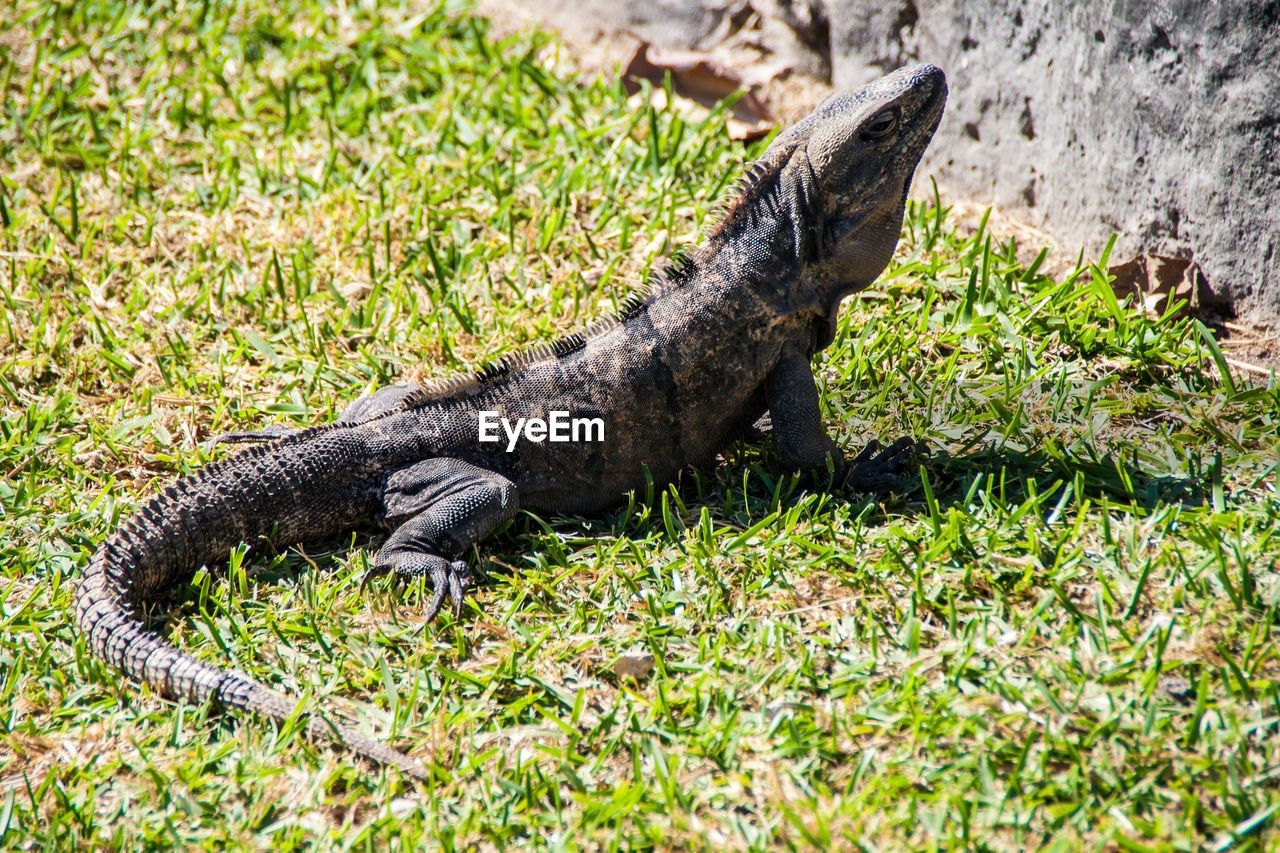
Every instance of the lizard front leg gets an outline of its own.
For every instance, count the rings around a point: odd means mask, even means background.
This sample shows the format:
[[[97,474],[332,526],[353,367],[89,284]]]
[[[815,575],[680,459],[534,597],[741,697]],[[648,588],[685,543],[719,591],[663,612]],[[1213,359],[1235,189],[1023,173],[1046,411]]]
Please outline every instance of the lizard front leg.
[[[494,472],[455,459],[441,458],[426,460],[391,473],[383,493],[387,519],[400,525],[384,544],[363,581],[390,572],[404,582],[428,575],[435,590],[426,610],[428,622],[439,613],[446,593],[454,603],[456,613],[460,613],[464,594],[475,583],[471,568],[460,558],[467,549],[515,515],[518,508],[516,487],[510,480]]]
[[[766,390],[773,432],[784,467],[789,473],[813,472],[821,477],[832,466],[836,484],[860,491],[878,491],[897,487],[902,466],[915,450],[915,442],[908,438],[901,439],[885,450],[873,439],[852,462],[848,462],[822,425],[818,394],[808,355],[798,349],[785,351],[768,377]]]

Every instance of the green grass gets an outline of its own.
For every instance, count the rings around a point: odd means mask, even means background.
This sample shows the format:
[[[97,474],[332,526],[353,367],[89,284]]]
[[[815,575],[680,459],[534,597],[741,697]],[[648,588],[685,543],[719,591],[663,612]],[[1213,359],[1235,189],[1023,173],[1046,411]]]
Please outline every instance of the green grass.
[[[751,151],[728,141],[721,121],[635,108],[611,82],[576,77],[545,36],[497,41],[460,5],[326,8],[303,2],[173,3],[147,10],[117,2],[16,0],[0,17],[0,794],[0,844],[6,847],[401,848],[719,848],[1266,849],[1280,840],[1280,697],[1276,386],[1230,376],[1206,329],[1117,304],[1097,264],[1051,279],[985,233],[957,233],[938,203],[912,204],[898,255],[880,284],[846,304],[836,343],[818,359],[827,422],[849,454],[870,438],[919,437],[934,451],[901,494],[866,497],[813,493],[780,477],[774,450],[738,447],[673,488],[595,519],[521,517],[483,546],[481,564],[513,573],[480,591],[461,619],[419,625],[425,589],[357,591],[377,536],[371,532],[205,573],[161,615],[176,645],[350,719],[422,760],[436,778],[417,789],[285,727],[165,701],[91,659],[68,621],[74,580],[98,542],[146,494],[209,460],[208,436],[226,430],[324,421],[369,387],[449,374],[605,315],[673,248],[690,242]],[[614,675],[619,658],[652,653],[655,672],[640,682]]]

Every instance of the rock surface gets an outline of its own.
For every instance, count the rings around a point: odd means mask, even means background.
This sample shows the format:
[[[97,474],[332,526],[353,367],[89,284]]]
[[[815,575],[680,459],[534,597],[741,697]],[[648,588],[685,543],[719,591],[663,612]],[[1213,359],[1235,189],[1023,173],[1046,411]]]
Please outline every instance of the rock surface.
[[[706,49],[735,38],[777,56],[773,66],[829,77],[836,87],[857,85],[910,61],[931,61],[947,70],[952,92],[947,114],[919,174],[934,177],[950,195],[992,205],[1095,257],[1113,232],[1119,234],[1114,261],[1145,253],[1195,259],[1212,289],[1242,314],[1256,320],[1280,320],[1280,4],[1272,0],[1087,0],[1066,4],[1037,0],[579,0],[519,0],[533,14],[573,37],[602,38],[628,33],[663,46]]]
[[[882,5],[858,1],[829,3],[834,84],[856,85],[908,60],[938,62],[949,73],[952,95],[946,118],[927,160],[944,187],[979,202],[990,202],[1095,256],[1117,232],[1116,261],[1144,252],[1195,259],[1215,292],[1227,297],[1240,313],[1273,319],[1280,317],[1280,5],[1272,1],[1136,3],[1090,1],[1071,4],[1010,0],[992,4],[958,0]]]

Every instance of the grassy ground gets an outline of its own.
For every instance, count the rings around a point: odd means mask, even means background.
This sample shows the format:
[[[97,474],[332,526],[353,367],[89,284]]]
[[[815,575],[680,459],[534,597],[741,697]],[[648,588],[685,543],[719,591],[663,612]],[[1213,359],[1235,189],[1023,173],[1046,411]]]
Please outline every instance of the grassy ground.
[[[1280,774],[1277,614],[1276,389],[1231,378],[1203,328],[1119,306],[1096,268],[1053,280],[983,234],[957,235],[936,203],[911,207],[898,257],[879,286],[847,303],[836,343],[819,358],[827,420],[850,453],[869,438],[920,437],[934,452],[902,494],[867,497],[809,493],[779,478],[775,453],[741,446],[673,488],[598,519],[520,517],[484,547],[483,565],[515,573],[482,590],[460,620],[419,626],[423,589],[357,591],[376,537],[371,533],[205,573],[171,606],[165,628],[180,647],[358,721],[432,767],[434,784],[415,788],[283,728],[164,701],[90,659],[67,619],[74,579],[97,543],[143,495],[210,458],[206,438],[219,431],[327,420],[365,388],[447,374],[607,314],[672,247],[692,241],[710,207],[753,152],[727,141],[721,121],[635,108],[610,83],[574,78],[544,37],[493,42],[463,7],[323,8],[306,2],[174,3],[149,12],[111,0],[19,1],[0,12],[0,663],[0,844],[6,847],[417,847],[533,847],[1225,849],[1275,847]],[[616,672],[643,653],[655,658],[653,675],[633,681]]]

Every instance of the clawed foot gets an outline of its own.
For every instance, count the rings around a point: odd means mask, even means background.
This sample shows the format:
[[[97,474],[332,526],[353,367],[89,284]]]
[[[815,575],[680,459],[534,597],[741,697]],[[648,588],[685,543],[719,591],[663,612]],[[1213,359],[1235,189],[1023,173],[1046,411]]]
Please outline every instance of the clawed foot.
[[[857,456],[848,462],[841,484],[844,488],[860,492],[876,492],[893,490],[901,488],[901,478],[907,462],[918,454],[927,455],[927,447],[905,436],[886,448],[882,448],[878,441],[871,440]]]
[[[427,575],[433,586],[433,594],[427,605],[425,621],[430,622],[439,614],[447,594],[453,605],[455,619],[460,617],[466,592],[476,585],[476,574],[466,562],[461,560],[449,561],[438,556],[427,554],[416,554],[408,555],[398,554],[396,563],[380,559],[365,573],[360,584],[361,593],[372,579],[391,573],[395,582],[405,584]]]

